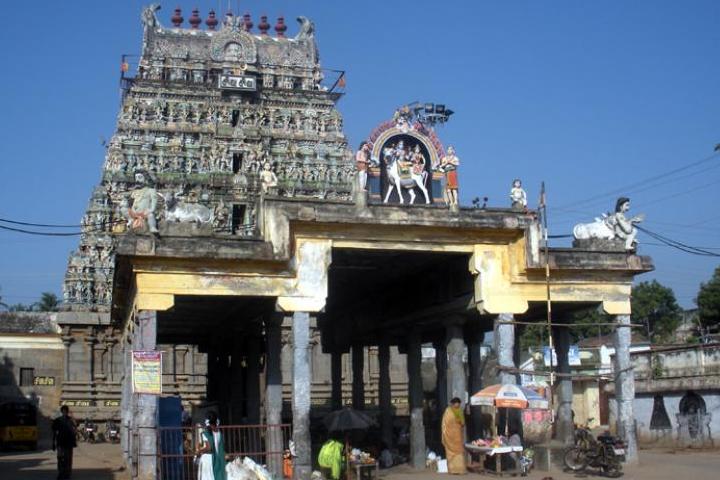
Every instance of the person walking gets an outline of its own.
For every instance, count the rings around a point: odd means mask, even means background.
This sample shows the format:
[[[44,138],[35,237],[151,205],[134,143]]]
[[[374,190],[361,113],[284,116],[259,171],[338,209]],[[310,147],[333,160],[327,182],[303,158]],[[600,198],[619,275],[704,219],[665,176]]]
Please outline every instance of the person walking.
[[[70,415],[69,408],[66,404],[61,407],[61,415],[53,420],[52,425],[52,448],[57,454],[58,480],[65,480],[70,479],[72,473],[73,449],[77,446],[76,437],[76,427],[74,419]]]
[[[219,430],[219,420],[215,412],[210,412],[205,421],[205,429],[203,430],[200,442],[201,444],[196,453],[200,456],[198,470],[198,480],[226,480],[226,467],[224,443],[221,432]]]
[[[465,461],[464,438],[465,421],[460,399],[456,397],[451,400],[442,417],[442,443],[445,450],[448,466],[448,473],[453,474],[463,474],[467,473]]]

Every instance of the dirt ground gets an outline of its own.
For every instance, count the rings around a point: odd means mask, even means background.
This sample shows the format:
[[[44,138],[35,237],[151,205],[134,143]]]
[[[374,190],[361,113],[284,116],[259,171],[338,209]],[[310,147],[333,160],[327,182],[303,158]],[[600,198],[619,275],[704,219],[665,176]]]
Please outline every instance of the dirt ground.
[[[720,478],[720,451],[702,451],[657,449],[640,451],[640,465],[636,467],[625,467],[624,480],[700,480]],[[104,444],[83,444],[75,450],[73,480],[128,480],[128,474],[121,469],[120,449],[118,445]],[[48,450],[39,452],[0,452],[0,480],[27,480],[54,479],[56,471],[54,452]],[[417,472],[402,465],[389,470],[381,470],[381,479],[386,480],[448,480],[449,475],[430,472]],[[581,478],[603,478],[592,474],[574,475],[559,471],[543,472],[535,470],[527,478],[531,480],[539,480],[549,476],[556,480],[565,480]],[[479,478],[484,476],[475,474],[467,474],[466,478]]]

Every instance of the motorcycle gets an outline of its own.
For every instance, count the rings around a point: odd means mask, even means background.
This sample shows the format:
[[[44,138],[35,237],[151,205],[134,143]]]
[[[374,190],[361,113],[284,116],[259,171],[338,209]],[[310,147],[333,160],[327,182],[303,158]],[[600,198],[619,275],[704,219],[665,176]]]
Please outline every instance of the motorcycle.
[[[80,430],[82,437],[83,441],[89,443],[95,443],[96,439],[96,431],[97,429],[94,423],[93,423],[88,419],[86,419]]]
[[[111,443],[120,443],[120,436],[119,429],[113,421],[109,421],[106,425],[106,436],[107,440]]]
[[[563,458],[565,467],[574,472],[584,471],[588,467],[598,468],[605,476],[616,478],[622,475],[621,459],[625,454],[625,446],[623,441],[606,433],[594,438],[588,427],[576,427],[575,436],[575,445],[566,450]]]

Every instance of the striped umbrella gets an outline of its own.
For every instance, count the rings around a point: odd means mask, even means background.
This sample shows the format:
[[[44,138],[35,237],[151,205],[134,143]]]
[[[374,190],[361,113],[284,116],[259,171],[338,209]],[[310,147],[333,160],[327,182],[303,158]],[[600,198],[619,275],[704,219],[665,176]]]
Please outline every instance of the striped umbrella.
[[[493,406],[501,408],[516,408],[523,409],[527,408],[548,409],[548,402],[545,398],[535,391],[531,389],[517,385],[509,384],[503,385],[497,384],[485,388],[473,395],[470,400],[471,405],[480,405]]]

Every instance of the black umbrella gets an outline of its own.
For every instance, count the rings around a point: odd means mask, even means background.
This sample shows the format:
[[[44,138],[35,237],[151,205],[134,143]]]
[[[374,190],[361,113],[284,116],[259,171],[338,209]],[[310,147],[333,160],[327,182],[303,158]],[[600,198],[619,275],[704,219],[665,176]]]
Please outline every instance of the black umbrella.
[[[329,432],[349,432],[353,430],[366,430],[377,424],[370,416],[360,411],[347,407],[342,409],[334,411],[324,417],[323,422]]]
[[[350,453],[349,448],[349,434],[353,431],[359,431],[366,430],[376,425],[376,422],[366,414],[362,412],[348,407],[334,411],[324,417],[323,422],[329,432],[341,432],[345,434],[345,450],[346,460],[348,467],[346,470],[346,478],[350,479],[349,457]]]

